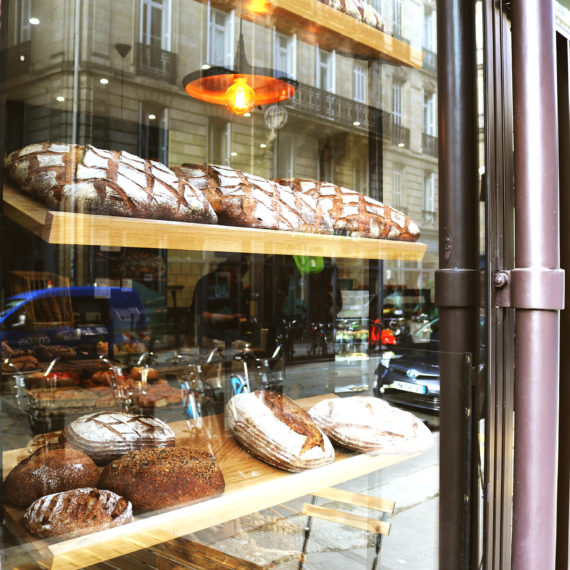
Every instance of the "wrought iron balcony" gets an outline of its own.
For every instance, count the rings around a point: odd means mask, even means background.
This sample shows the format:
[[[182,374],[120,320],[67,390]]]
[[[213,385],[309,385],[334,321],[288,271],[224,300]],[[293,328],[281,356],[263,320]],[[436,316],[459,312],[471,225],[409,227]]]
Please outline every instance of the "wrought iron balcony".
[[[424,133],[422,133],[422,145],[423,153],[434,157],[438,157],[438,141],[437,137]]]
[[[437,73],[437,54],[434,52],[426,48],[422,49],[424,55],[422,68],[425,70],[433,73]]]
[[[24,42],[7,48],[7,58],[6,62],[7,70],[7,78],[10,79],[20,76],[29,72],[30,70],[30,50],[31,42]]]
[[[136,66],[137,74],[174,84],[176,83],[176,54],[171,52],[146,45],[147,44],[137,43]]]

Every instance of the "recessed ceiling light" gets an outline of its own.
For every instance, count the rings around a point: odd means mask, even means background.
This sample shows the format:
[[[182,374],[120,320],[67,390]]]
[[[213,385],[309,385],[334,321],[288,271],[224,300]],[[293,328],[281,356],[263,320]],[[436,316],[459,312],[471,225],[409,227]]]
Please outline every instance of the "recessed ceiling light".
[[[353,121],[353,126],[359,126],[361,125],[360,121]]]
[[[265,149],[267,146],[267,144],[265,143],[260,143],[259,147],[263,149]]]
[[[103,77],[104,78],[100,78],[99,83],[103,85],[107,85],[109,82],[109,80],[108,79]]]
[[[32,25],[39,25],[40,23],[40,22],[39,18],[35,17],[31,17],[30,19],[29,17],[29,23]]]
[[[19,60],[23,62],[24,60],[25,62],[26,57],[25,59],[25,54],[24,56],[23,54],[19,56]]]
[[[398,147],[403,148],[405,147],[405,144],[401,142],[401,143],[398,144]]]
[[[238,154],[238,153],[234,151],[230,153],[232,157],[236,157]]]
[[[63,102],[65,101],[65,97],[63,96],[57,96],[56,99],[58,102]]]
[[[201,69],[206,70],[210,69],[212,67],[208,64],[203,64],[201,67]]]
[[[150,120],[154,120],[156,119],[156,115],[152,113],[148,115],[148,119]]]

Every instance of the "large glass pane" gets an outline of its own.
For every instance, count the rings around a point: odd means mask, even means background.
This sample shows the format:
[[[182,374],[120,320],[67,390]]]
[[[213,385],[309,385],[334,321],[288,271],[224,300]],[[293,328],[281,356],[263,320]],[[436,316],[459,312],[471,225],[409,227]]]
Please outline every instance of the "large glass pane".
[[[1,291],[2,387],[2,444],[4,475],[26,471],[21,461],[48,442],[28,463],[49,464],[67,486],[112,491],[131,503],[134,517],[99,514],[103,527],[123,523],[112,532],[89,526],[89,548],[73,534],[81,525],[37,527],[60,512],[48,506],[35,527],[29,504],[56,491],[84,500],[34,473],[5,483],[7,543],[10,559],[88,567],[122,555],[120,565],[139,564],[160,567],[169,556],[181,564],[193,557],[216,556],[244,564],[341,568],[370,566],[378,552],[381,567],[437,568],[438,350],[434,274],[438,260],[436,13],[433,0],[357,2],[215,2],[155,0],[128,2],[12,1],[4,14],[8,61],[2,77],[5,96]],[[316,505],[380,520],[379,512],[358,508],[364,494],[396,503],[383,525],[363,528],[321,520],[310,504],[320,491]],[[348,439],[330,442],[299,409],[309,410],[325,401],[349,433]],[[103,476],[69,483],[68,470],[79,469],[69,446],[91,458]],[[470,382],[469,357],[454,355],[465,371],[465,383]],[[305,547],[305,527],[309,510],[313,527]],[[360,493],[331,497],[329,488]],[[235,407],[246,400],[255,412]]]

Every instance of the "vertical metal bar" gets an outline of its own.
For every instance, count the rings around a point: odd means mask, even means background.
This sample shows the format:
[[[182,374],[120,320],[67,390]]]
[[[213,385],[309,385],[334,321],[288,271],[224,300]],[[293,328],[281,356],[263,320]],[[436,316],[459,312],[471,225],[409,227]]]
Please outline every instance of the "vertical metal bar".
[[[514,308],[495,307],[495,292],[492,279],[486,279],[488,305],[487,315],[487,391],[485,433],[484,487],[485,491],[484,516],[484,567],[488,570],[502,570],[511,566],[512,493],[514,382]],[[491,277],[497,271],[514,268],[514,229],[512,212],[514,207],[512,140],[513,135],[510,27],[501,5],[494,0],[485,0],[484,5],[485,53],[484,67],[485,81],[485,143],[487,242],[487,271]]]
[[[555,269],[559,267],[558,180],[557,114],[555,84],[554,14],[552,0],[518,0],[513,2],[512,19],[515,174],[515,257],[517,268],[544,268]],[[516,365],[515,370],[515,437],[512,568],[517,569],[553,569],[555,560],[559,354],[559,315],[557,310],[540,310],[529,308],[517,310],[515,332]]]
[[[560,353],[560,385],[559,454],[557,510],[556,568],[562,569],[570,566],[569,540],[570,494],[570,354],[567,350]],[[557,75],[558,97],[560,189],[560,214],[563,219],[570,220],[570,162],[568,158],[570,154],[570,46],[567,38],[559,34],[556,41],[557,53]],[[561,228],[561,266],[566,272],[570,267],[570,227],[565,223]],[[570,339],[570,311],[566,310],[561,313],[560,346],[568,346]]]
[[[458,353],[471,353],[476,368],[479,349],[479,303],[478,299],[479,237],[479,206],[476,81],[475,3],[466,0],[437,0],[439,139],[439,256],[440,268],[436,273],[436,300],[440,313],[440,373],[441,377],[440,456],[439,568],[453,570],[478,566],[478,491],[476,478],[466,482],[475,455],[467,444],[466,416],[467,388],[465,384],[465,360],[458,357]]]

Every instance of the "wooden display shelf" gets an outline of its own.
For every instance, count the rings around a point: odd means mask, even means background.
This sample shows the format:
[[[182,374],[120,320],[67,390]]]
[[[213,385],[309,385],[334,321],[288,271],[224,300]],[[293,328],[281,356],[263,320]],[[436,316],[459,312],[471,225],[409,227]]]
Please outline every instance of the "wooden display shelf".
[[[5,520],[8,527],[24,548],[34,559],[51,568],[81,568],[158,544],[232,520],[352,479],[409,459],[412,455],[358,454],[336,449],[336,458],[333,464],[298,473],[289,473],[270,466],[247,453],[224,427],[223,415],[215,415],[196,420],[170,423],[176,434],[176,445],[194,447],[208,451],[215,456],[224,475],[226,486],[223,495],[197,504],[144,516],[137,516],[133,522],[119,527],[68,540],[38,539],[27,532],[22,524],[23,510],[9,507],[5,508]],[[30,453],[31,449],[6,451],[3,455],[4,476],[22,459]],[[303,399],[298,402],[306,409],[329,395]]]
[[[390,62],[417,68],[422,68],[424,55],[422,51],[335,9],[329,7],[316,0],[249,0],[244,4],[243,18],[261,25],[274,25],[279,31],[290,34],[295,34],[300,41],[317,46],[323,49],[353,54],[362,57],[380,58]],[[214,0],[211,4],[226,9],[240,8],[241,4],[233,0]]]
[[[242,228],[228,226],[201,224],[52,211],[40,203],[22,194],[9,185],[4,183],[3,197],[5,213],[12,219],[48,243],[59,244],[92,245],[202,251],[216,251],[267,254],[300,255],[417,261],[421,261],[427,248],[425,244],[417,243],[269,230]]]

